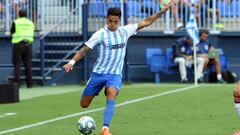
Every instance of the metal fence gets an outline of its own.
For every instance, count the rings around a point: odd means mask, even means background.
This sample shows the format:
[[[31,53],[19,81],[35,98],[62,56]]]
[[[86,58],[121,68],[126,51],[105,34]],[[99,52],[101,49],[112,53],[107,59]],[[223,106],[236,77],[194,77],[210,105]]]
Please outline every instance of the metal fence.
[[[173,5],[170,10],[159,19],[152,25],[143,31],[163,31],[172,33],[177,30],[181,26],[185,26],[192,10],[193,9],[197,19],[199,28],[205,28],[209,29],[214,32],[223,31],[239,31],[240,27],[238,27],[240,24],[240,0],[194,0],[193,3],[188,0],[178,0],[177,5]],[[163,8],[167,1],[168,0],[126,0],[126,6],[127,10],[121,10],[126,11],[127,19],[127,23],[135,23],[159,11]],[[96,0],[89,2],[89,14],[90,30],[93,31],[97,30],[100,26],[104,26],[104,18],[106,15],[107,9],[108,7],[117,6],[123,8],[123,4],[119,1],[110,0],[106,1]]]
[[[80,43],[81,39],[80,37],[79,30],[81,26],[79,24],[80,12],[80,8],[74,8],[74,9],[64,17],[62,18],[60,22],[55,23],[53,27],[46,32],[44,34],[40,39],[40,55],[41,75],[42,79],[43,77],[44,82],[47,82],[52,83],[52,81],[56,81],[59,78],[65,73],[62,69],[63,64],[69,61],[77,51],[81,47],[82,43]]]
[[[72,11],[78,7],[80,7],[80,9],[78,13],[74,13],[70,19],[69,17],[68,23],[72,23],[72,26],[77,25],[81,25],[81,16],[82,14],[81,5],[83,2],[83,0],[0,0],[0,31],[5,32],[10,30],[13,20],[17,18],[18,16],[18,12],[21,8],[22,9],[28,12],[27,13],[28,18],[32,20],[35,24],[35,26],[36,30],[40,30],[41,31],[46,32],[57,24]],[[73,28],[71,29],[67,29],[73,31],[77,29]]]
[[[104,26],[107,9],[110,7],[116,6],[121,8],[123,12],[126,11],[126,21],[123,17],[121,22],[135,23],[150,15],[159,11],[165,5],[168,0],[0,0],[0,31],[9,31],[11,26],[12,21],[17,17],[17,13],[19,9],[23,9],[27,10],[29,18],[33,20],[36,25],[36,29],[41,30],[45,32],[63,19],[70,12],[74,9],[78,7],[80,8],[79,12],[79,16],[74,15],[70,18],[69,23],[81,26],[82,22],[81,16],[87,12],[88,12],[89,31],[95,31]],[[173,32],[177,30],[178,26],[185,25],[188,19],[190,12],[191,8],[195,8],[195,13],[198,23],[199,28],[207,28],[213,31],[240,31],[239,23],[240,25],[240,0],[194,0],[194,5],[189,2],[191,0],[178,0],[177,6],[172,6],[171,10],[170,10],[152,25],[143,31],[156,31]],[[82,13],[81,7],[83,3],[88,3],[88,10]],[[75,31],[73,30],[77,30],[73,28],[68,30]]]
[[[26,11],[27,11],[27,16],[36,24],[38,24],[39,14],[38,10],[39,8],[38,4],[38,0],[0,0],[0,31],[9,31],[12,23],[14,19],[16,19],[18,16],[18,12],[21,8],[22,9]],[[38,25],[36,25],[37,30],[38,29]]]

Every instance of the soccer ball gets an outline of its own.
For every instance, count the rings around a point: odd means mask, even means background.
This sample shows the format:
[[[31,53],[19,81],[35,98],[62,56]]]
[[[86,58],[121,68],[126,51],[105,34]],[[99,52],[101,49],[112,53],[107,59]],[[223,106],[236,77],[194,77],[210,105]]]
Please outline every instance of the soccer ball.
[[[78,129],[82,134],[87,135],[91,134],[96,128],[96,124],[93,118],[92,118],[88,116],[83,116],[85,117],[82,117],[78,120],[77,125]]]

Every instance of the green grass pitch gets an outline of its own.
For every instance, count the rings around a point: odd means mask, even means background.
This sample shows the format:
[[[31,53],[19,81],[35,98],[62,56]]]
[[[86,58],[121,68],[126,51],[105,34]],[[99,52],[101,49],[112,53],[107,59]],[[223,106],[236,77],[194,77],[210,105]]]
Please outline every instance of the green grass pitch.
[[[198,87],[183,91],[153,98],[117,107],[115,116],[113,120],[110,128],[113,135],[232,135],[235,131],[240,130],[240,122],[233,104],[232,92],[234,88],[234,85],[216,85],[203,84]],[[55,118],[103,107],[105,106],[105,98],[102,91],[100,96],[96,97],[91,105],[88,109],[81,109],[79,106],[79,100],[81,92],[84,88],[76,85],[71,85],[67,86],[43,87],[34,88],[31,90],[21,89],[21,102],[14,104],[0,104],[0,133],[7,130],[48,120]],[[77,116],[58,121],[9,133],[5,135],[80,135],[79,131],[77,130],[76,123],[81,116]],[[123,86],[117,100],[117,104],[136,99],[150,96],[165,92],[174,90],[190,86],[191,85],[169,84],[134,84]],[[100,111],[84,114],[92,117],[96,120],[97,128],[93,135],[100,135],[102,124],[103,114],[103,110]],[[6,116],[3,114],[12,112],[17,113],[16,115]]]

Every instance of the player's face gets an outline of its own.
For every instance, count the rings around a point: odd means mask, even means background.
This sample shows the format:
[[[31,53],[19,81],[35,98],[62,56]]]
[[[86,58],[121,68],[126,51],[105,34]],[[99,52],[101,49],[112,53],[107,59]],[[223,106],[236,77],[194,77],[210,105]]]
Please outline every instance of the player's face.
[[[208,37],[208,34],[203,33],[202,35],[201,33],[201,37],[200,37],[202,41],[206,41]]]
[[[185,40],[187,44],[191,46],[192,43],[190,39],[187,39]]]
[[[117,16],[115,16],[111,15],[107,17],[107,25],[109,30],[112,31],[116,31],[118,27],[120,22],[120,18]]]

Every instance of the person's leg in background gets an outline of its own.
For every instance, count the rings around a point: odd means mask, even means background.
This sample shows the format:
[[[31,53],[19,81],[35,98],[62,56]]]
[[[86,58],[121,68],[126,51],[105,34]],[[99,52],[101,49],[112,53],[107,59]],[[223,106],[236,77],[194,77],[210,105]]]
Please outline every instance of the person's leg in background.
[[[202,57],[204,60],[204,68],[205,70],[208,66],[209,62],[209,58],[207,57]]]
[[[215,58],[216,59],[212,59],[214,60],[210,63],[213,64],[214,64],[216,68],[217,78],[218,82],[220,83],[224,83],[224,80],[222,79],[221,70],[221,65],[219,59]]]
[[[186,66],[186,62],[185,58],[178,57],[174,59],[174,62],[178,64],[179,66],[179,70],[181,77],[181,82],[185,83],[186,82],[188,81],[187,76]]]
[[[13,54],[12,58],[12,62],[14,67],[14,73],[15,79],[14,77],[14,82],[18,83],[20,87],[20,70],[21,60],[21,56],[22,50],[20,45],[18,44],[14,44],[13,47],[12,56]]]
[[[31,66],[32,52],[30,44],[28,45],[24,45],[25,49],[22,55],[22,59],[25,69],[25,73],[27,88],[31,88],[33,84],[32,77],[32,70]]]
[[[201,82],[199,83],[203,82],[203,76],[204,62],[204,58],[200,57],[197,57],[197,76],[198,82]]]
[[[179,2],[180,4],[179,0],[174,0],[176,1],[174,2],[179,4],[174,5],[172,9],[174,17],[175,23],[176,23],[176,27],[179,29],[183,27],[181,20],[179,17],[179,9],[180,7]]]
[[[191,11],[189,6],[184,4],[182,8],[181,7],[182,11],[182,13],[183,19],[182,17],[183,22],[183,26],[187,26],[186,25],[190,16]]]

